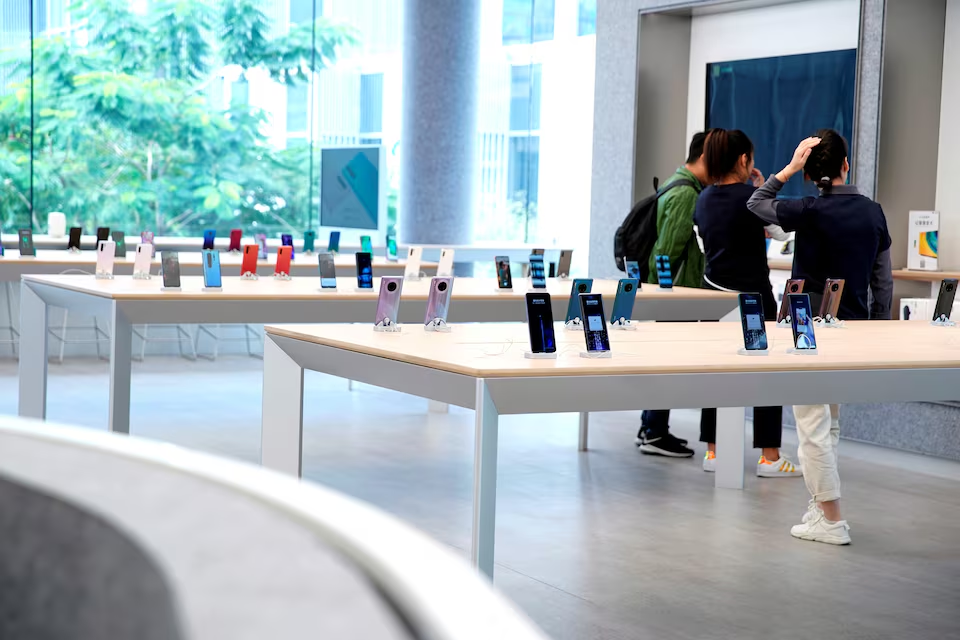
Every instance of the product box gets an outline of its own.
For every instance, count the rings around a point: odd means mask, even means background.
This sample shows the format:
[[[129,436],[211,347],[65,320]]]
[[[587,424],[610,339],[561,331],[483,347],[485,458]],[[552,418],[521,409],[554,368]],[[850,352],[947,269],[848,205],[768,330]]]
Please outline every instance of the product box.
[[[901,298],[899,308],[899,319],[901,320],[930,322],[933,318],[933,313],[936,303],[936,299],[932,298]],[[960,301],[955,301],[951,311],[951,318],[955,321],[960,320]]]
[[[908,269],[934,271],[939,270],[938,251],[939,211],[909,211],[909,223]]]

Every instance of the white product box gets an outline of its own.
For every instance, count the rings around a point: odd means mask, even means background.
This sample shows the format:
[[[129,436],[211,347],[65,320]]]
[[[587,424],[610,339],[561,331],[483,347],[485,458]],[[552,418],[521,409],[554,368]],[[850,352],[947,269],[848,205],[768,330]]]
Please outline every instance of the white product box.
[[[939,212],[935,211],[909,211],[909,223],[908,269],[934,271],[939,270],[938,250]]]

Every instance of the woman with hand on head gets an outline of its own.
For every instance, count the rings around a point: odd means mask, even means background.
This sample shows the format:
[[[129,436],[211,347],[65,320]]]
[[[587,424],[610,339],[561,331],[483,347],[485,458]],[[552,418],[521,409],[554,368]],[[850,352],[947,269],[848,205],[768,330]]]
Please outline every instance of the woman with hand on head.
[[[792,278],[805,280],[813,310],[818,308],[827,278],[845,279],[845,285],[839,308],[840,319],[889,319],[892,304],[893,284],[890,255],[891,241],[882,209],[879,204],[860,194],[856,187],[846,183],[850,169],[846,140],[835,130],[824,129],[799,144],[790,163],[755,192],[747,204],[751,211],[766,222],[779,224],[785,231],[796,231],[796,248]],[[850,544],[849,528],[840,511],[840,483],[837,468],[837,447],[839,440],[839,405],[794,406],[805,481],[812,498],[802,523],[792,528],[791,535],[801,539],[836,544]],[[800,171],[820,189],[820,196],[791,200],[776,200],[777,193],[790,178]]]

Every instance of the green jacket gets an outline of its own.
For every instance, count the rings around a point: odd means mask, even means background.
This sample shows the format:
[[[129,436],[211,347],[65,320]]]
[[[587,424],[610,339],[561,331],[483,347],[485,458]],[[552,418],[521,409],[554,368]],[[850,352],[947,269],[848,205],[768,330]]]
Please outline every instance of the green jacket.
[[[658,234],[653,253],[650,258],[648,283],[658,283],[654,260],[656,255],[668,255],[673,273],[674,286],[701,288],[705,264],[704,256],[699,247],[694,230],[694,215],[697,198],[703,187],[694,174],[684,167],[680,167],[661,187],[665,186],[680,178],[689,179],[696,187],[679,186],[664,194],[658,201],[657,220],[657,230]]]

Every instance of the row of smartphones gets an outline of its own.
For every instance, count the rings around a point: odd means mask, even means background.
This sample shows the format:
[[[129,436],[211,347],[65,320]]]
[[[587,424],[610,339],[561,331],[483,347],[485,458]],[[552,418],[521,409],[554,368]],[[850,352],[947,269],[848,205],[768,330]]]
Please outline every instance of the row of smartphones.
[[[565,277],[569,276],[572,260],[572,250],[561,250],[558,264],[551,263],[548,273],[544,260],[544,249],[534,249],[528,260],[532,289],[546,289],[546,277]],[[513,289],[513,284],[509,256],[497,256],[494,258],[497,273],[498,287],[502,289]]]
[[[531,291],[526,294],[526,311],[531,351],[535,353],[556,353],[556,342],[551,297],[549,293]],[[601,295],[592,293],[579,293],[575,298],[571,297],[570,304],[579,306],[579,316],[582,320],[587,351],[591,353],[610,352],[609,340]]]
[[[659,287],[665,289],[672,289],[673,285],[673,279],[669,256],[665,255],[655,255],[654,260],[658,279]],[[624,260],[626,276],[629,278],[641,280],[641,269],[638,261]]]
[[[379,326],[396,325],[404,278],[400,277],[382,277],[376,313],[375,324]],[[438,322],[446,324],[453,287],[454,277],[432,277],[430,285],[424,324],[427,325]]]
[[[821,305],[817,317],[827,321],[836,320],[843,293],[845,281],[841,279],[826,279]],[[789,307],[789,295],[798,295],[802,293],[806,282],[802,279],[791,279],[787,281],[777,318],[777,322],[790,322],[793,316]]]
[[[768,347],[765,323],[765,315],[760,293],[740,293],[738,299],[745,351],[766,351]],[[788,310],[789,315],[792,320],[793,343],[795,351],[815,351],[817,347],[814,329],[814,320],[809,295],[804,293],[787,293],[784,297],[783,304]]]

